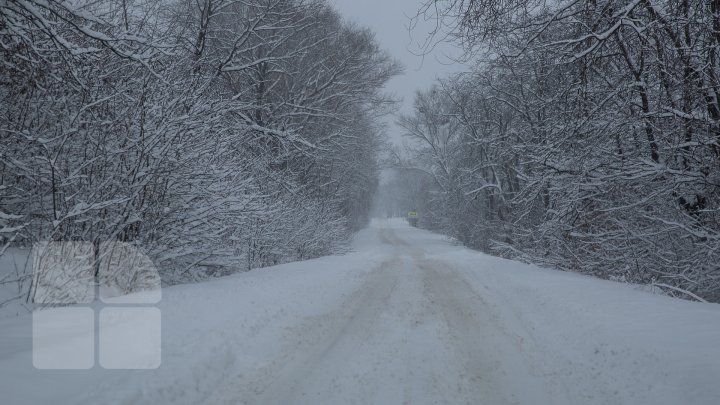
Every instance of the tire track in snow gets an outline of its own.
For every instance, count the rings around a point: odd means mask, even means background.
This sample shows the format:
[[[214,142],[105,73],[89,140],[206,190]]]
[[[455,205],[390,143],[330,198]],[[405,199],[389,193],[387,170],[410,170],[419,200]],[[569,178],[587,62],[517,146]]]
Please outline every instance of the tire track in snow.
[[[369,273],[360,288],[356,289],[338,310],[325,314],[306,318],[298,325],[284,332],[289,342],[282,350],[280,355],[257,373],[253,381],[246,382],[253,388],[251,398],[244,397],[246,403],[264,403],[268,404],[297,403],[308,393],[303,392],[303,382],[316,370],[322,370],[322,364],[328,357],[349,353],[369,339],[374,330],[373,324],[378,320],[399,280],[396,274],[387,270],[398,266],[399,258],[391,257]]]
[[[525,346],[526,338],[510,332],[493,312],[493,306],[483,299],[456,270],[444,263],[433,260],[418,260],[418,266],[422,271],[427,295],[442,315],[447,329],[447,339],[451,342],[456,358],[456,364],[461,368],[459,386],[468,393],[469,403],[507,404],[564,403],[554,393],[550,392],[546,382],[536,371],[537,363]]]
[[[391,229],[381,228],[377,231],[381,240],[395,249],[388,259],[367,274],[364,280],[336,311],[304,318],[297,325],[286,330],[282,337],[285,344],[277,356],[237,383],[243,389],[225,397],[228,404],[240,398],[247,403],[283,404],[288,403],[377,403],[390,400],[394,403],[478,403],[499,404],[564,403],[557,391],[542,378],[538,362],[532,355],[525,337],[511,332],[488,301],[470,285],[457,269],[441,261],[427,259],[423,249],[408,244]]]

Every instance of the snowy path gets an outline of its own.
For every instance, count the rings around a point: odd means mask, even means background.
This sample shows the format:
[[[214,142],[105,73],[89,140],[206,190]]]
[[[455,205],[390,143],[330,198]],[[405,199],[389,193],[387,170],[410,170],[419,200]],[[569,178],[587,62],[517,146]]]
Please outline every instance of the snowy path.
[[[450,244],[444,237],[405,226],[401,221],[377,221],[357,237],[353,253],[258,270],[207,283],[165,289],[160,307],[163,317],[163,366],[153,371],[123,371],[96,369],[84,371],[41,371],[32,369],[28,318],[0,321],[0,392],[13,403],[130,403],[403,404],[720,404],[720,305],[692,303],[649,294],[628,286],[493,258]]]

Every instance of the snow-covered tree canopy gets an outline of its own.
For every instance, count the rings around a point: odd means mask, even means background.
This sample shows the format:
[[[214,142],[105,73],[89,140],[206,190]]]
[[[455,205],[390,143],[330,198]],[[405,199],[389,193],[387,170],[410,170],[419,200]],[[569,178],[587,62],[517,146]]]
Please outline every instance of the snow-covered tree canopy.
[[[175,282],[239,267],[248,268],[327,254],[365,223],[377,176],[376,154],[381,130],[371,119],[384,112],[389,100],[379,90],[401,68],[379,48],[370,32],[344,22],[324,1],[284,0],[207,0],[193,1],[101,0],[97,1],[11,0],[0,3],[0,134],[0,246],[47,240],[124,241],[145,249],[161,270],[165,282]]]
[[[478,248],[611,278],[658,285],[675,295],[720,301],[720,12],[720,1],[664,0],[540,1],[433,0],[425,3],[423,12],[440,20],[438,32],[462,43],[474,65],[472,71],[447,79],[417,98],[415,114],[401,120],[409,135],[420,142],[415,163],[427,172],[426,181],[433,186],[417,197],[425,207],[425,226],[442,229]]]

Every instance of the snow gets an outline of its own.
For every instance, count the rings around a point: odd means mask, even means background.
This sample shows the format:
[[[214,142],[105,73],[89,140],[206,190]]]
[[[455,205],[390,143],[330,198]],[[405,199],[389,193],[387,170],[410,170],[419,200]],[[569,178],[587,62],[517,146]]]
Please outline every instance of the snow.
[[[162,317],[162,365],[152,370],[106,370],[98,365],[88,370],[37,370],[32,365],[32,316],[0,319],[0,390],[5,403],[21,404],[128,403],[288,403],[327,404],[364,403],[611,404],[720,404],[720,305],[683,301],[641,290],[635,286],[527,265],[470,251],[440,235],[409,227],[401,220],[378,220],[356,236],[351,253],[260,269],[199,284],[164,288],[158,308]]]

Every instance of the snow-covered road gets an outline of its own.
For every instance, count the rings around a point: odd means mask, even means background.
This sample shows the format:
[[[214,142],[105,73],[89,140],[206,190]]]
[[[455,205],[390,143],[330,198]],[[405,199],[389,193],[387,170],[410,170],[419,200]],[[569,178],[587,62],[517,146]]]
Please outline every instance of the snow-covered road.
[[[400,220],[378,220],[356,237],[352,253],[262,269],[200,284],[166,288],[159,306],[162,313],[162,366],[156,370],[117,371],[99,368],[79,371],[35,370],[31,363],[30,317],[0,320],[0,400],[4,403],[130,403],[405,404],[718,404],[720,395],[720,305],[687,302],[651,294],[630,286],[522,264],[481,254],[455,245],[440,235],[408,227]]]

